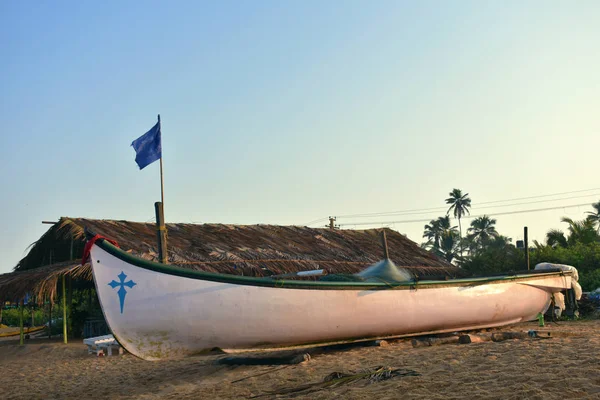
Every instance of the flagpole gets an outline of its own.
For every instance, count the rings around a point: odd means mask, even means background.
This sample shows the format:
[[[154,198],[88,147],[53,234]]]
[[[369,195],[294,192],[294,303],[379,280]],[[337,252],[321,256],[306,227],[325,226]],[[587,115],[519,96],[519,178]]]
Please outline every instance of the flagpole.
[[[160,160],[160,171],[161,191],[161,202],[164,208],[164,187],[163,170],[163,166],[162,145],[162,136],[161,123],[160,114],[158,114],[158,118],[159,130],[161,133],[161,156],[159,162]]]
[[[163,170],[162,147],[162,136],[160,115],[159,113],[158,118],[159,131],[161,136],[161,142],[160,169],[161,191],[161,203],[155,203],[156,223],[159,254],[159,261],[164,264],[168,264],[167,239],[164,212],[164,187]]]

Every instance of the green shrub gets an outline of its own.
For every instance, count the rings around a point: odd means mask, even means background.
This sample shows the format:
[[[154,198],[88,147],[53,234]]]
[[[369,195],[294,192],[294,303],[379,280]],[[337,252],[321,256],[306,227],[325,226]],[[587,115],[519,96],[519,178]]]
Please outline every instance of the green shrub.
[[[592,291],[600,287],[600,268],[592,271],[580,273],[580,277],[579,282],[582,287],[583,291]]]
[[[19,326],[19,310],[18,306],[13,308],[4,308],[2,314],[2,324],[15,327]],[[34,315],[34,326],[40,326],[47,322],[47,318],[43,310],[39,309],[33,311]],[[31,326],[31,308],[25,307],[23,311],[23,316],[24,326]]]

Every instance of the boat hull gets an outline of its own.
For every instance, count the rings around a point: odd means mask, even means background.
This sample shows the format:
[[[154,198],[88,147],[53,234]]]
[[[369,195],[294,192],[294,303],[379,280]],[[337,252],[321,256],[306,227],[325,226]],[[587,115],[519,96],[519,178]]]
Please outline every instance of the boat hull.
[[[299,286],[282,281],[270,286],[258,286],[253,284],[199,279],[162,273],[131,264],[94,244],[91,254],[94,279],[105,318],[117,340],[131,353],[146,360],[178,358],[216,347],[225,349],[317,343],[433,332],[454,331],[504,325],[533,319],[548,308],[552,293],[571,287],[570,276],[556,273],[513,279],[473,281],[424,282],[415,285],[363,287],[340,286],[333,288],[315,285]]]

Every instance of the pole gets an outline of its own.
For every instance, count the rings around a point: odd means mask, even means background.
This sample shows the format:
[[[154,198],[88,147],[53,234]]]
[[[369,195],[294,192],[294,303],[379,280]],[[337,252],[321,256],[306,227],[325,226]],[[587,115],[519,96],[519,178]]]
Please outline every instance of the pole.
[[[52,333],[52,303],[53,301],[52,296],[49,296],[49,339],[51,339]],[[52,265],[52,258],[53,254],[52,250],[50,250],[50,265]]]
[[[70,261],[73,260],[74,248],[74,240],[73,233],[71,234],[70,247]]]
[[[381,238],[383,250],[384,252],[384,259],[389,259],[389,253],[388,248],[386,235],[385,230],[382,230]]]
[[[527,270],[530,270],[530,259],[529,255],[528,236],[528,228],[526,227],[524,227],[524,240],[525,254],[526,260]]]
[[[20,334],[20,345],[22,346],[24,343],[24,335],[23,312],[23,300],[21,300],[19,304],[19,314]]]
[[[52,299],[53,298],[49,297],[49,314],[48,333],[48,338],[51,339],[52,335]]]
[[[73,293],[72,286],[72,278],[70,274],[67,280],[68,284],[67,291],[67,306],[68,311],[67,315],[68,327],[68,331],[72,333],[73,335],[72,328],[72,321],[73,323],[72,314],[73,310],[72,303],[72,297]]]
[[[161,203],[165,204],[164,203],[164,187],[163,170],[163,166],[162,145],[162,137],[161,124],[160,113],[158,116],[159,131],[161,136],[161,156],[159,162],[160,160],[160,170],[161,190]]]
[[[62,276],[62,289],[63,311],[63,331],[64,343],[66,344],[68,343],[67,334],[67,312],[66,291],[66,281],[64,273]]]
[[[159,255],[159,262],[166,264],[168,263],[167,243],[166,232],[166,228],[164,220],[164,216],[163,205],[161,202],[155,202],[155,209],[156,221],[157,235]]]
[[[162,131],[160,114],[158,114],[159,131],[161,136],[161,144],[160,171],[161,193],[161,203],[156,202],[155,205],[156,222],[157,230],[157,236],[159,248],[159,261],[164,264],[168,263],[167,243],[166,234],[166,229],[164,215],[164,184],[163,167],[162,144]]]

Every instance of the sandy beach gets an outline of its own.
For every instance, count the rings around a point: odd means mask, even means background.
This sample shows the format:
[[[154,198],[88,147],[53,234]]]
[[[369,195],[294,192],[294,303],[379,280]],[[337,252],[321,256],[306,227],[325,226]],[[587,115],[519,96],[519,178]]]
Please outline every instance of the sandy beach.
[[[260,398],[363,399],[449,399],[459,398],[482,399],[551,399],[600,398],[600,320],[562,322],[541,328],[532,322],[506,328],[502,331],[523,331],[531,329],[542,329],[561,336],[542,340],[538,339],[512,340],[461,345],[457,344],[413,348],[409,340],[396,341],[380,347],[355,347],[344,350],[324,352],[299,365],[233,366],[218,365],[215,361],[226,356],[222,354],[197,356],[175,361],[147,362],[126,353],[122,356],[102,357],[87,354],[86,347],[78,340],[66,345],[58,341],[35,339],[20,347],[13,338],[0,340],[0,397],[7,399],[127,399],[236,399],[256,396]],[[310,383],[318,383],[333,372],[356,373],[378,366],[383,366],[413,372],[418,376],[400,376],[374,383],[361,379],[351,383],[290,394],[273,394]]]

